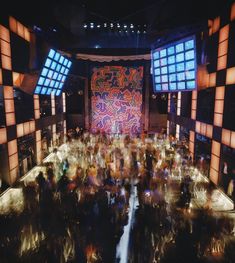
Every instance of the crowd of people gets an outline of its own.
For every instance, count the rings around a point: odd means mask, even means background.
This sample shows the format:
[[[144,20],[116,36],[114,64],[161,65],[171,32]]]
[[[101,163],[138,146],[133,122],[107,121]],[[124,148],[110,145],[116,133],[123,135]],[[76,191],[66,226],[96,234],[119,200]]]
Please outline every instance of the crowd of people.
[[[226,247],[223,241],[220,245],[220,240],[224,240],[224,236],[232,237],[233,225],[231,221],[225,218],[215,218],[210,207],[205,210],[193,211],[191,201],[193,194],[193,181],[189,168],[193,164],[189,153],[184,145],[177,143],[174,138],[167,138],[162,134],[143,134],[138,136],[97,134],[84,133],[79,130],[71,134],[66,144],[61,149],[54,149],[49,161],[44,166],[46,172],[40,172],[37,176],[35,181],[23,186],[25,208],[23,213],[0,216],[0,244],[0,250],[1,262],[68,262],[91,263],[100,262],[104,263],[119,262],[120,258],[116,258],[116,249],[125,230],[130,214],[130,200],[135,188],[137,189],[138,206],[134,212],[133,217],[129,222],[131,228],[128,246],[128,257],[125,262],[206,262],[205,257],[217,255],[225,255]],[[6,224],[12,229],[1,227]]]

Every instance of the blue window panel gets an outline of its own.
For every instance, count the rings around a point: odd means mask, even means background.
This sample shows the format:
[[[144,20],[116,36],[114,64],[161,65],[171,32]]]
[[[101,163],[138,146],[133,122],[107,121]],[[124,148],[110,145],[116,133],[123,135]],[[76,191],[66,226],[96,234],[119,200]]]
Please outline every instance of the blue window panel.
[[[161,66],[163,66],[167,65],[167,58],[162,58],[160,61]]]
[[[37,94],[39,94],[41,90],[41,86],[37,86],[34,93]]]
[[[176,47],[172,46],[168,48],[167,51],[168,55],[173,55],[175,52],[175,48]]]
[[[189,50],[191,51],[187,51],[185,54],[185,58],[186,60],[190,60],[194,59],[194,50]]]
[[[192,61],[187,61],[186,64],[186,70],[190,70],[195,68],[195,64],[194,60],[190,60]]]
[[[48,73],[48,78],[52,78],[53,74],[53,71],[51,69]]]
[[[53,80],[52,79],[49,86],[51,87],[54,87],[55,81]]]
[[[162,67],[161,70],[161,74],[167,74],[167,67]]]
[[[64,58],[62,55],[59,60],[59,63],[63,64]]]
[[[49,87],[46,93],[48,95],[50,95],[52,91],[51,87],[50,89]]]
[[[175,56],[172,56],[168,57],[168,64],[172,64],[175,63]]]
[[[67,66],[67,65],[69,61],[66,59],[64,59],[63,65],[66,66]]]
[[[185,69],[184,63],[180,63],[176,65],[177,69],[177,72],[184,71]]]
[[[160,75],[160,68],[158,68],[154,70],[155,75]]]
[[[45,66],[49,68],[51,64],[52,60],[48,58],[47,59],[45,63]]]
[[[66,76],[63,76],[62,78],[62,82],[65,82]]]
[[[166,56],[166,49],[162,49],[160,52],[160,56],[161,58]]]
[[[40,77],[38,81],[38,85],[43,85],[43,84],[45,80],[45,78],[41,77]]]
[[[49,53],[48,57],[53,58],[56,52],[52,49],[51,49]]]
[[[156,84],[158,85],[155,85],[155,87],[157,91],[161,91],[162,90],[162,86],[160,84]]]
[[[160,66],[160,62],[161,61],[157,60],[155,61],[154,62],[154,67],[156,68]]]
[[[45,87],[43,87],[41,91],[41,94],[46,94],[47,88]]]
[[[155,59],[159,59],[159,52],[158,51],[153,53],[153,58]]]
[[[57,90],[56,92],[56,96],[59,96],[61,94],[61,90]]]
[[[60,83],[58,88],[61,89],[62,89],[64,83],[60,82],[62,83]]]
[[[64,73],[64,72],[66,68],[62,66],[60,73]]]
[[[165,83],[163,84],[162,85],[162,90],[167,91],[169,87],[168,84],[169,83]]]
[[[157,84],[161,83],[161,79],[160,76],[156,76],[158,77],[155,77],[155,83]]]
[[[184,53],[179,53],[181,54],[177,54],[176,57],[176,62],[180,62],[184,61]]]
[[[62,74],[59,74],[57,80],[60,81],[61,81],[62,77]]]
[[[49,86],[50,80],[51,79],[46,79],[44,85],[45,86]]]
[[[176,90],[176,83],[175,82],[173,83],[169,83],[169,89],[172,90]]]
[[[195,89],[196,87],[196,82],[194,81],[187,81],[187,89]]]
[[[176,67],[175,64],[173,65],[168,66],[168,69],[169,73],[174,73],[176,71]]]
[[[185,74],[183,71],[182,73],[178,73],[177,75],[177,79],[178,81],[182,81],[185,80]]]
[[[66,69],[64,73],[66,75],[68,75],[69,69]]]
[[[178,88],[178,89],[183,90],[185,90],[185,82],[178,82],[178,86],[177,84]]]
[[[59,61],[60,55],[57,51],[54,57],[54,60],[57,61]]]
[[[171,82],[175,82],[176,80],[176,74],[170,74],[169,77],[169,81]]]
[[[184,44],[182,43],[178,44],[176,46],[176,53],[179,53],[184,51]]]
[[[56,71],[58,71],[59,72],[61,68],[61,65],[59,64],[57,64]]]
[[[54,72],[53,76],[53,80],[54,78],[56,80],[58,76],[58,73],[56,72]]]
[[[193,49],[194,47],[194,40],[190,40],[186,42],[185,43],[185,50]]]
[[[67,66],[69,69],[71,67],[72,63],[70,60]]]
[[[47,68],[43,68],[41,75],[44,76],[46,76],[48,72],[48,69]]]
[[[168,82],[168,75],[164,75],[160,77],[162,78],[162,82]]]
[[[194,79],[195,79],[195,71],[188,71],[187,70],[186,75],[187,80]]]
[[[56,81],[54,87],[57,88],[59,87],[59,82]]]
[[[56,89],[52,89],[52,90],[51,94],[54,95],[55,95],[55,94],[57,90]]]
[[[57,65],[58,64],[54,61],[53,61],[50,67],[52,70],[56,70],[55,69]]]

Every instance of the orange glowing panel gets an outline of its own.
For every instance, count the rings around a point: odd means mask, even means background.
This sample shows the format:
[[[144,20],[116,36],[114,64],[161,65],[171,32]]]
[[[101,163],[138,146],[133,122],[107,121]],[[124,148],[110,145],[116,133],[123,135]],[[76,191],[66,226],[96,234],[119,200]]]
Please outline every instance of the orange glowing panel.
[[[16,19],[10,16],[9,21],[10,30],[16,33],[17,31],[17,23]]]
[[[34,132],[35,130],[35,121],[34,120],[29,122],[30,129],[30,133]]]
[[[231,131],[224,129],[222,129],[222,143],[228,146],[230,146],[231,136]]]
[[[231,21],[235,20],[235,3],[233,3],[231,7],[231,11],[230,18]]]
[[[202,135],[206,135],[207,129],[207,125],[205,123],[201,123],[201,128],[200,132]]]
[[[2,86],[2,69],[0,69],[0,83]]]
[[[37,164],[40,164],[42,159],[42,155],[41,151],[39,152],[37,152]]]
[[[197,100],[197,91],[192,91],[192,100]]]
[[[233,68],[228,68],[226,74],[226,83],[227,85],[234,84],[235,82],[235,67],[231,67]]]
[[[212,138],[213,134],[213,126],[212,125],[208,125],[207,123],[206,128],[206,133],[205,133],[208,138]]]
[[[30,33],[28,29],[29,28],[24,27],[24,35],[25,41],[26,39],[29,43],[30,41]]]
[[[191,110],[191,117],[194,121],[196,118],[196,110]]]
[[[215,103],[215,107],[214,111],[217,113],[221,113],[222,114],[223,113],[224,105],[224,101],[222,100],[216,100]]]
[[[220,157],[221,144],[218,142],[213,140],[212,143],[212,153],[217,156]]]
[[[219,168],[220,158],[212,154],[211,157],[211,166],[214,170],[219,171]]]
[[[209,36],[210,35],[211,37],[212,33],[213,20],[208,20]]]
[[[228,50],[228,40],[226,40],[224,41],[220,43],[219,42],[218,53],[218,57],[220,57],[227,54]]]
[[[6,99],[5,102],[5,111],[6,113],[13,112],[14,112],[14,100],[12,99]]]
[[[17,181],[18,175],[18,168],[14,168],[14,169],[10,171],[10,183],[11,185],[15,183]]]
[[[10,42],[10,37],[9,30],[5,27],[1,25],[0,26],[0,37],[2,40],[6,40],[4,41]]]
[[[7,42],[3,40],[0,40],[1,49],[1,53],[5,55],[10,57],[11,55],[11,51],[10,44]]]
[[[15,114],[13,113],[6,113],[6,124],[7,126],[11,126],[15,124]]]
[[[1,53],[2,64],[2,68],[9,70],[13,69],[12,68],[11,63],[11,58],[2,54]]]
[[[41,141],[41,130],[37,130],[39,131],[36,131],[36,141]]]
[[[13,89],[11,86],[4,86],[4,99],[13,99],[14,98]]]
[[[231,132],[231,143],[230,144],[231,148],[235,149],[235,132]]]
[[[35,116],[35,119],[39,119],[40,117],[40,110],[36,109],[35,111],[35,115],[34,113]]]
[[[24,130],[23,123],[19,124],[18,124],[16,128],[17,130],[17,137],[21,137],[24,136]]]
[[[23,76],[25,75],[15,72],[12,73],[13,81],[13,85],[16,86],[20,86],[23,80]]]
[[[216,72],[214,73],[209,74],[209,86],[211,87],[215,87],[216,85]]]
[[[24,128],[24,133],[25,135],[30,133],[30,127],[29,122],[26,122],[23,124]]]
[[[199,89],[203,89],[208,87],[209,83],[209,75],[207,69],[207,67],[203,65],[198,65],[197,76],[197,85]]]
[[[190,141],[193,142],[194,142],[195,138],[195,133],[196,132],[190,131]]]
[[[218,179],[219,175],[218,171],[215,171],[212,167],[210,170],[210,179],[213,183],[217,185],[218,183]]]
[[[216,95],[215,99],[218,100],[224,100],[225,88],[224,86],[219,86],[221,87],[217,87],[216,90]]]
[[[191,105],[192,109],[192,110],[196,110],[197,106],[197,101],[196,100],[192,100],[192,107]]]
[[[16,153],[17,153],[17,140],[15,139],[16,140],[9,141],[8,144],[8,155],[10,156]]]
[[[0,128],[0,144],[3,144],[7,142],[7,135],[6,128]]]
[[[24,37],[24,26],[19,22],[17,22],[17,31],[18,35],[22,37],[23,39]]]
[[[219,38],[219,43],[220,43],[228,39],[229,37],[229,24],[220,29]]]
[[[36,152],[40,152],[41,151],[42,145],[41,141],[37,141],[39,142],[36,142]]]
[[[217,69],[218,71],[226,68],[227,66],[227,55],[226,55],[219,57],[217,61]]]
[[[39,109],[39,99],[34,99],[34,109]]]
[[[195,129],[197,133],[200,133],[201,127],[201,123],[197,121],[196,124]]]
[[[220,17],[218,17],[214,19],[213,24],[212,32],[214,33],[218,31],[220,27]]]
[[[9,156],[9,170],[11,170],[17,167],[18,165],[18,153],[16,153],[11,156]]]
[[[220,127],[222,127],[223,119],[223,115],[218,113],[215,113],[214,116],[214,125]]]

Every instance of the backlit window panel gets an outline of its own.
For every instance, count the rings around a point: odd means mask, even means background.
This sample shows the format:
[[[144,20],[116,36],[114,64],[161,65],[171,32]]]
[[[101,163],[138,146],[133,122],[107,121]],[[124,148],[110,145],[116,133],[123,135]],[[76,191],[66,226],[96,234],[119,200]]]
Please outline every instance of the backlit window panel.
[[[52,95],[60,96],[62,91],[63,86],[70,69],[72,62],[70,61],[59,53],[52,49],[51,48],[45,62],[36,86],[34,92],[35,94]],[[159,74],[160,76],[160,71]]]
[[[181,40],[158,48],[152,51],[152,55],[153,75],[154,88],[156,92],[174,91],[181,90],[179,91],[188,90],[195,90],[197,81],[196,80],[196,72],[197,68],[196,55],[196,43],[195,38],[196,37],[192,36]]]

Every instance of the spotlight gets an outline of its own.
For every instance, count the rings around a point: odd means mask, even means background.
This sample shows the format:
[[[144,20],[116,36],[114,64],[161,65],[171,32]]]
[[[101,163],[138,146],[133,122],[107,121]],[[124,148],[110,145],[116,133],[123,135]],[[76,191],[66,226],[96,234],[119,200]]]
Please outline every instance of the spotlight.
[[[152,94],[152,99],[156,99],[157,98],[156,94]]]
[[[134,25],[132,24],[131,23],[130,28],[134,28]]]
[[[140,34],[140,31],[138,29],[137,33]]]
[[[88,27],[87,24],[84,24],[83,27],[86,28]]]
[[[119,34],[120,33],[123,31],[119,30]]]
[[[110,27],[113,28],[113,23],[110,23]]]
[[[100,28],[102,26],[98,25],[97,24],[97,28]]]
[[[128,30],[124,31],[127,33],[128,33]]]
[[[90,23],[90,28],[94,28],[94,23]]]
[[[144,31],[142,32],[145,34],[148,32]]]
[[[127,28],[127,25],[124,25],[124,28]]]
[[[106,28],[107,27],[107,23],[104,23],[104,27]]]
[[[136,31],[132,30],[132,34],[133,33]]]
[[[118,28],[120,28],[120,24],[118,22],[117,27]]]
[[[52,31],[54,32],[58,32],[57,31],[54,27]]]

